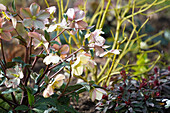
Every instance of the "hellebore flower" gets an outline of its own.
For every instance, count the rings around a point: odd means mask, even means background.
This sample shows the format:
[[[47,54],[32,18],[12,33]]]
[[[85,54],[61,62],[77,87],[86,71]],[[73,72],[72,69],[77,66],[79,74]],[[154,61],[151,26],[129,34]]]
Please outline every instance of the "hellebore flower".
[[[55,52],[58,52],[59,56],[63,59],[67,57],[67,55],[69,53],[69,46],[66,44],[62,45],[61,42],[58,39],[55,39],[56,42],[58,42],[58,44],[54,44],[52,47],[54,49]],[[59,44],[59,45],[58,45]]]
[[[101,54],[104,52],[103,48],[107,47],[105,45],[104,47],[105,39],[101,36],[100,35],[100,34],[104,34],[103,30],[102,32],[101,29],[96,29],[95,31],[90,33],[91,34],[87,34],[86,33],[85,38],[90,38],[89,42],[89,46],[90,48],[94,48],[96,53],[96,56],[100,56],[100,54]]]
[[[51,53],[49,55],[44,58],[43,63],[46,63],[44,64],[48,65],[52,63],[55,64],[59,62],[61,59],[58,55]]]
[[[4,18],[8,20],[12,19],[11,20],[14,28],[16,28],[17,20],[17,19],[12,16],[7,10],[6,6],[5,6],[2,4],[0,4],[0,12],[2,13],[3,17],[1,18]]]
[[[71,66],[72,68],[72,76],[74,74],[79,76],[80,75],[83,73],[84,66],[85,67],[91,68],[90,67],[94,68],[94,64],[95,65],[97,64],[92,60],[90,59],[90,55],[86,53],[79,53],[77,56],[77,58],[73,65]]]
[[[95,88],[91,90],[90,93],[90,97],[93,102],[96,98],[96,100],[101,100],[104,94],[105,95],[108,93],[106,91],[100,88]]]
[[[47,10],[50,14],[52,14],[56,12],[56,7],[54,6],[50,6],[52,7],[48,7]]]
[[[50,32],[54,31],[58,26],[65,29],[74,29],[72,30],[71,31],[72,34],[77,34],[75,33],[79,30],[85,30],[88,26],[88,24],[87,23],[83,21],[83,19],[85,15],[84,11],[80,10],[77,8],[69,8],[65,14],[67,17],[67,19],[65,18],[64,17],[61,23],[49,26],[49,29],[46,31]]]
[[[84,11],[80,10],[77,8],[69,8],[66,13],[67,17],[68,17],[67,21],[70,28],[75,28],[75,31],[73,30],[72,29],[71,33],[74,34],[76,33],[78,29],[81,30],[83,30],[87,28],[88,24],[87,23],[83,21],[83,19],[85,15]]]
[[[43,29],[45,27],[44,23],[46,19],[50,17],[50,16],[49,12],[44,10],[40,10],[40,6],[38,4],[34,3],[32,3],[29,8],[21,8],[20,11],[21,14],[24,18],[23,22],[24,26],[29,28],[33,27]]]
[[[36,32],[30,32],[29,31],[28,36],[33,37],[34,37],[33,40],[33,45],[36,47],[33,49],[37,49],[39,47],[44,46],[47,51],[49,44],[49,43],[42,34],[40,34]]]
[[[5,82],[6,87],[8,88],[14,86],[12,87],[17,87],[20,83],[20,78],[21,80],[24,76],[21,68],[17,65],[16,64],[15,68],[11,68],[6,70],[6,75],[9,79],[8,78]]]
[[[62,74],[58,74],[55,78],[53,82],[49,84],[45,90],[44,89],[43,96],[46,98],[54,94],[54,89],[56,88],[60,88],[64,82],[65,76]]]
[[[9,21],[5,21],[4,23],[4,19],[0,18],[0,38],[4,40],[9,41],[12,39],[11,36],[10,32],[14,29],[10,22]]]

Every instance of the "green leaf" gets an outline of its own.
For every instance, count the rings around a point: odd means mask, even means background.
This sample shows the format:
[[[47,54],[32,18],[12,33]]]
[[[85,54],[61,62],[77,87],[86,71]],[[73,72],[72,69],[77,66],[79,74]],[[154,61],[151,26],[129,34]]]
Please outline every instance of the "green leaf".
[[[32,92],[31,88],[27,87],[27,92],[29,105],[32,106],[34,102],[35,98],[34,100],[34,96]]]
[[[45,38],[49,43],[50,39],[50,35],[49,34],[46,30],[44,31],[45,35]]]
[[[14,11],[15,12],[16,12],[15,1],[16,0],[13,0],[12,4],[12,8]]]
[[[29,107],[25,105],[21,105],[17,107],[16,106],[15,110],[21,110],[25,111],[29,109]]]
[[[11,88],[9,89],[8,89],[2,92],[1,94],[6,94],[20,90],[20,88]]]
[[[90,49],[90,52],[93,59],[94,57],[94,50],[92,49]]]
[[[68,18],[67,14],[64,13],[63,16],[66,20],[66,22]]]
[[[12,59],[12,62],[24,63],[24,62],[21,57],[16,57]]]

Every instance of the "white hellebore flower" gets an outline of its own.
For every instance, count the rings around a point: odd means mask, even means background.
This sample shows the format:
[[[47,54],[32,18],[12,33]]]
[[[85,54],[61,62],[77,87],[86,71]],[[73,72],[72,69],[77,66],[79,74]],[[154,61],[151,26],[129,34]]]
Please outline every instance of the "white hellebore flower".
[[[167,101],[166,102],[165,108],[168,109],[170,106],[170,100],[166,99],[163,99],[162,102],[163,102]]]
[[[55,64],[59,62],[61,59],[59,56],[52,53],[49,54],[49,55],[44,58],[43,63],[46,63],[44,64],[48,65],[52,63]]]
[[[53,82],[52,80],[52,84],[51,82],[44,91],[43,94],[44,97],[46,98],[54,94],[54,89],[56,88],[60,88],[64,82],[63,79],[64,81],[65,77],[63,74],[58,74],[55,78]]]
[[[12,68],[6,70],[6,75],[9,79],[5,81],[5,84],[7,88],[11,87],[14,86],[12,87],[17,87],[20,83],[20,78],[21,80],[24,76],[21,67],[20,69],[18,65],[16,65],[14,69]]]
[[[79,53],[77,57],[77,59],[71,67],[72,67],[72,76],[74,74],[79,76],[80,75],[83,73],[83,69],[84,65],[88,64],[89,60],[90,62],[90,57],[85,54],[81,53]]]
[[[93,102],[96,98],[96,100],[101,100],[103,95],[108,93],[103,89],[99,88],[95,88],[91,90],[90,93],[90,97]]]

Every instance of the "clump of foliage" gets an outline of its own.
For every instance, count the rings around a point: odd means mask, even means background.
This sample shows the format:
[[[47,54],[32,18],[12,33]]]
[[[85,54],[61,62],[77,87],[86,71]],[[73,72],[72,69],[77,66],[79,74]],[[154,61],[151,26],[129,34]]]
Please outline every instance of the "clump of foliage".
[[[96,109],[101,111],[104,112],[127,112],[125,113],[132,112],[136,112],[140,113],[153,112],[155,111],[164,113],[165,109],[164,105],[166,104],[161,100],[164,98],[165,94],[166,96],[170,94],[169,90],[168,92],[169,78],[170,72],[169,70],[165,70],[160,72],[158,72],[158,68],[155,68],[155,74],[151,74],[149,75],[149,79],[135,80],[134,79],[131,75],[122,70],[119,76],[116,77],[118,78],[113,78],[110,85],[106,87],[107,92],[108,91],[107,95],[103,95],[102,100],[96,104]],[[166,89],[166,91],[163,90]]]
[[[56,12],[56,7],[54,6],[49,7],[47,0],[45,2],[48,8],[42,10],[37,3],[33,3],[27,8],[16,9],[15,0],[12,1],[12,10],[0,3],[0,37],[1,47],[0,70],[0,84],[1,88],[0,95],[1,109],[5,112],[9,111],[14,113],[19,112],[51,112],[53,111],[61,113],[66,112],[77,112],[70,103],[70,99],[71,97],[77,101],[81,92],[88,91],[92,101],[98,100],[100,101],[104,95],[109,95],[108,100],[112,99],[113,105],[107,109],[117,106],[115,110],[134,110],[130,106],[132,100],[136,110],[140,111],[141,109],[138,104],[144,104],[143,108],[153,107],[156,104],[152,102],[154,97],[160,93],[159,84],[158,75],[154,76],[153,83],[148,83],[149,77],[145,74],[150,71],[160,59],[162,55],[159,51],[152,48],[159,44],[160,42],[148,45],[148,42],[156,36],[150,37],[145,40],[142,39],[148,35],[139,33],[147,22],[149,18],[140,26],[137,25],[134,18],[136,15],[143,14],[150,8],[165,2],[165,0],[161,1],[156,0],[151,3],[146,3],[146,0],[141,1],[135,0],[131,0],[123,2],[119,0],[115,3],[110,0],[106,3],[102,0],[90,20],[86,19],[86,5],[87,1],[85,1],[83,7],[68,8],[69,0],[64,7],[63,0],[57,0],[58,10],[58,18],[53,17]],[[116,30],[111,31],[112,36],[111,39],[113,43],[109,46],[107,43],[106,37],[104,37],[104,24],[109,12],[115,16]],[[124,71],[119,81],[122,80],[118,85],[118,89],[115,88],[116,92],[113,94],[114,90],[107,91],[102,86],[110,84],[112,77],[120,73],[123,68],[129,68],[133,69],[133,75],[139,77],[127,76]],[[14,41],[20,42],[13,45],[17,46],[20,45],[24,51],[24,56],[15,56],[10,59],[9,60],[5,50],[9,47],[5,48],[4,42],[14,43]],[[135,53],[138,59],[135,64],[131,64],[129,61],[121,62],[128,53]],[[152,60],[148,60],[147,55],[151,53],[157,53],[156,57]],[[38,63],[39,60],[43,65],[41,69],[37,70],[34,68]],[[127,23],[133,26],[131,31],[127,33]],[[167,6],[150,13],[151,14],[160,11],[168,7]],[[75,84],[70,84],[73,78],[79,81]],[[116,106],[114,103],[114,98],[117,98],[120,97]],[[134,95],[143,100],[135,100]],[[97,62],[97,59],[104,60],[104,63],[101,62]],[[152,91],[155,87],[158,90]],[[155,35],[163,34],[161,32]],[[116,85],[115,81],[112,86]],[[135,80],[135,84],[131,82]],[[125,96],[130,93],[132,95]],[[143,76],[142,82],[140,81]]]

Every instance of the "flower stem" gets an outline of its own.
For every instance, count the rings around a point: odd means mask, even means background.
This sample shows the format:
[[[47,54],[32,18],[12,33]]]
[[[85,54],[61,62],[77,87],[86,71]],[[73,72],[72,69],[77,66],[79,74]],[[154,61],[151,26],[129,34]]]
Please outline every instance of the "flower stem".
[[[0,39],[1,47],[1,51],[4,63],[6,65],[5,53],[4,52],[3,43],[2,39]],[[5,68],[6,68],[6,67],[5,66]]]

